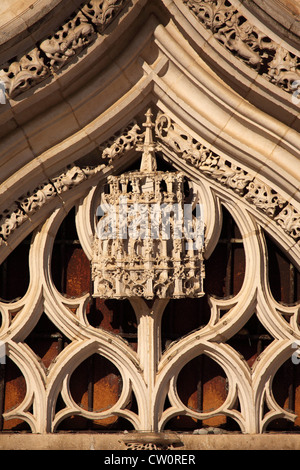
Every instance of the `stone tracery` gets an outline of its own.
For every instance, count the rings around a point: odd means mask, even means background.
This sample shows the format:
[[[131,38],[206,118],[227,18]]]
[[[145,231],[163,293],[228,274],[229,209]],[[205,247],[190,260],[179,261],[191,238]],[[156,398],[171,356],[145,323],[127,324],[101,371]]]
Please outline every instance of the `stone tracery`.
[[[295,415],[284,410],[275,402],[272,393],[272,378],[282,363],[293,351],[290,346],[299,336],[298,327],[294,327],[299,308],[281,306],[279,313],[277,304],[269,293],[268,286],[263,236],[258,225],[243,209],[236,206],[232,211],[239,222],[241,233],[244,238],[246,258],[245,280],[240,292],[232,298],[222,299],[211,298],[211,318],[206,326],[196,330],[172,344],[162,353],[160,336],[161,320],[168,299],[156,299],[152,307],[148,306],[140,296],[129,296],[138,320],[138,352],[134,352],[122,338],[102,330],[96,330],[90,326],[86,318],[85,310],[89,294],[77,299],[68,299],[58,292],[53,284],[49,270],[49,258],[51,254],[49,233],[55,232],[65,213],[65,209],[58,207],[46,222],[35,234],[30,256],[31,283],[25,296],[15,303],[0,303],[2,318],[1,338],[6,342],[9,357],[17,363],[25,377],[28,387],[25,399],[18,408],[4,414],[5,419],[23,418],[35,433],[54,432],[62,421],[71,415],[79,415],[91,419],[102,419],[112,416],[121,416],[128,420],[136,430],[161,431],[174,416],[183,415],[198,419],[205,419],[224,414],[237,422],[243,433],[260,433],[265,431],[269,422],[278,417],[293,420]],[[123,388],[119,400],[108,410],[96,412],[82,410],[74,401],[69,391],[69,377],[83,359],[94,353],[102,355],[117,367],[122,377]],[[180,371],[188,362],[200,354],[204,354],[219,364],[226,374],[228,382],[228,396],[220,407],[210,412],[191,410],[178,397],[176,380]],[[59,354],[47,371],[23,342],[43,311],[69,339],[70,345]],[[253,314],[256,309],[258,318],[274,339],[250,370],[238,353],[224,342],[222,338],[231,338]],[[164,141],[180,148],[180,155],[190,163],[190,148],[195,147],[195,157],[200,164],[199,169],[206,168],[205,161],[212,158],[212,153],[188,137],[181,142],[183,134],[167,116],[159,114],[156,121],[157,135],[162,135],[161,122],[168,122],[172,138],[168,133],[168,128],[164,128],[165,140],[161,140],[162,152]],[[224,175],[224,161],[214,155],[214,166],[222,172],[214,177],[232,190],[233,197],[237,198],[246,193],[252,198],[257,197],[259,210],[269,196],[275,205],[271,205],[268,215],[274,217],[277,201],[273,193],[269,195],[259,185],[257,192],[247,183],[242,185],[230,174],[236,170],[239,176],[242,170],[230,165]],[[74,188],[89,174],[95,175],[95,170],[71,169],[52,182],[58,192]],[[214,190],[206,184],[197,189],[201,202],[210,201],[211,207],[205,207],[205,214],[214,214],[212,230],[217,232],[219,221],[215,219],[217,212],[212,205],[226,202],[218,193],[213,200],[204,194]],[[96,206],[95,193],[93,189],[87,192],[86,203],[78,205],[77,222],[84,220],[83,210],[92,213]],[[83,247],[91,246],[90,227],[82,224],[78,234]],[[135,394],[141,412],[137,414],[125,408],[131,393]],[[60,390],[65,404],[64,408],[55,414],[55,404]],[[35,200],[30,203],[28,199],[23,201],[27,211],[35,211]],[[163,411],[162,405],[167,395],[171,406]],[[264,415],[261,411],[266,401],[269,411]],[[282,316],[287,311],[291,321],[286,322]],[[18,310],[19,314],[11,321],[11,312]],[[139,129],[137,143],[141,145],[141,133]],[[289,227],[297,233],[295,226],[291,223]],[[88,249],[86,254],[90,257],[93,250]],[[114,148],[114,142],[110,139],[110,148]],[[122,153],[116,152],[117,157],[122,159]],[[236,409],[237,398],[241,407]],[[242,182],[247,173],[242,172]],[[37,203],[44,203],[43,196]],[[203,154],[199,160],[199,148]],[[112,153],[108,152],[107,158],[111,158]],[[126,144],[122,150],[126,155]],[[97,169],[100,176],[102,166]],[[176,139],[181,145],[175,145]],[[72,313],[76,305],[76,314]],[[226,315],[220,315],[226,309]]]
[[[259,114],[255,106],[247,108],[246,100],[234,100],[220,77],[218,97],[210,84],[216,77],[207,73],[206,65],[184,41],[177,50],[178,30],[169,23],[166,30],[152,19],[149,23],[143,51],[139,51],[133,66],[127,59],[121,63],[122,79],[114,83],[114,90],[119,83],[130,87],[113,96],[109,105],[105,102],[106,85],[111,93],[109,78],[103,86],[103,95],[87,102],[88,112],[72,96],[70,100],[72,111],[81,125],[56,140],[49,152],[36,146],[35,136],[24,126],[27,141],[34,149],[32,160],[27,156],[17,164],[12,156],[11,172],[4,186],[9,201],[0,219],[0,255],[2,260],[23,240],[30,248],[29,263],[30,279],[27,291],[22,297],[0,302],[0,339],[4,341],[9,359],[19,367],[26,383],[24,397],[15,409],[7,409],[3,419],[24,419],[33,433],[55,433],[65,421],[74,416],[99,421],[123,419],[136,431],[150,431],[149,447],[154,445],[152,432],[163,431],[180,416],[199,422],[226,416],[243,433],[264,433],[276,418],[294,421],[297,415],[279,405],[273,392],[274,378],[285,361],[289,363],[299,336],[299,304],[286,305],[278,302],[270,288],[267,252],[264,231],[272,236],[299,267],[300,217],[296,184],[297,174],[287,168],[290,161],[296,165],[297,138],[280,122]],[[206,265],[220,243],[229,244],[229,239],[221,236],[225,208],[237,223],[240,233],[233,243],[241,244],[245,261],[238,291],[226,290],[227,294],[221,298],[210,295],[203,320],[181,334],[164,338],[165,314],[170,303],[170,279],[166,278],[149,302],[145,302],[145,285],[134,278],[126,293],[135,312],[137,328],[135,347],[131,347],[124,336],[108,331],[89,320],[92,285],[71,298],[57,287],[50,266],[55,263],[53,245],[62,247],[61,224],[67,213],[72,216],[74,209],[78,240],[70,240],[84,252],[87,267],[94,264],[94,274],[100,273],[94,261],[103,262],[103,256],[98,254],[96,210],[107,180],[112,190],[107,200],[113,201],[131,181],[135,194],[145,197],[136,174],[128,168],[134,163],[137,148],[146,154],[141,114],[150,103],[158,112],[155,116],[155,147],[164,164],[173,166],[171,176],[160,179],[163,188],[176,183],[179,173],[188,180],[198,201],[204,208],[206,231],[204,256]],[[279,49],[272,40],[239,14],[236,2],[179,2],[172,3],[194,26],[197,21],[183,4],[200,6],[198,10],[218,41],[253,69],[276,76],[284,91],[291,91],[291,80],[298,76],[298,59]],[[22,66],[30,74],[25,77],[15,63],[17,77],[9,76],[12,95],[29,89],[45,77],[57,72],[105,30],[106,26],[122,8],[124,2],[99,2],[93,0],[81,8],[80,13],[40,45],[31,58],[27,56]],[[72,395],[71,380],[77,369],[96,354],[117,368],[121,384],[118,397],[99,410],[89,406],[83,408]],[[204,357],[221,368],[226,390],[217,406],[209,407],[187,403],[179,392],[180,373],[189,365],[198,364]],[[27,339],[42,317],[47,317],[66,341],[50,364],[45,365]],[[235,346],[235,339],[253,318],[266,332],[267,346],[250,364]],[[114,279],[119,273],[116,268],[106,279],[106,285],[95,294],[110,299],[115,293]],[[150,239],[135,246],[142,262],[154,250]],[[21,196],[23,190],[10,175],[17,167],[16,178],[30,176],[30,190]],[[226,108],[228,117],[235,116],[219,139],[215,137],[227,121],[221,113]],[[184,285],[183,297],[195,294],[193,284]],[[180,263],[173,277],[182,280],[184,268]],[[20,104],[22,123],[22,94],[13,111],[17,117]],[[252,145],[251,139],[256,135],[266,145]],[[113,265],[122,248],[115,243]],[[105,72],[92,92],[99,93]],[[49,130],[49,147],[57,126]],[[292,74],[281,64],[287,61],[291,64]],[[274,159],[272,153],[275,142],[280,142]],[[174,252],[180,252],[179,242],[174,240]],[[41,89],[26,102],[29,107]],[[23,239],[34,228],[32,240]],[[28,161],[38,168],[30,173]],[[135,448],[136,442],[129,439],[129,447]],[[240,153],[235,150],[242,136]],[[179,319],[184,326],[186,319],[184,313]],[[88,154],[95,144],[99,151]],[[243,138],[249,126],[253,132]],[[3,115],[11,111],[9,102]],[[169,198],[175,193],[163,190]],[[210,13],[202,14],[204,6]],[[173,320],[171,308],[167,315]],[[290,173],[295,180],[288,181]],[[159,239],[155,249],[159,252]],[[289,97],[284,102],[287,108]]]

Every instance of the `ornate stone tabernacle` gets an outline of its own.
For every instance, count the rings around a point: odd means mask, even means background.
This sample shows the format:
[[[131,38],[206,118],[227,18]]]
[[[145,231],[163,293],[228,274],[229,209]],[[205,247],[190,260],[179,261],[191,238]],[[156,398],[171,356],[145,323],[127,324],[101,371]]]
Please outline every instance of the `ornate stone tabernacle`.
[[[96,214],[101,216],[98,223],[93,246],[92,273],[95,297],[120,299],[129,297],[164,298],[199,297],[204,296],[203,287],[204,272],[203,257],[203,225],[200,212],[195,217],[192,204],[187,204],[185,194],[183,173],[158,171],[155,152],[159,147],[153,140],[152,131],[151,110],[147,111],[146,116],[144,140],[136,146],[136,151],[142,151],[140,171],[133,171],[117,176],[109,176],[106,191],[101,192],[101,201]]]

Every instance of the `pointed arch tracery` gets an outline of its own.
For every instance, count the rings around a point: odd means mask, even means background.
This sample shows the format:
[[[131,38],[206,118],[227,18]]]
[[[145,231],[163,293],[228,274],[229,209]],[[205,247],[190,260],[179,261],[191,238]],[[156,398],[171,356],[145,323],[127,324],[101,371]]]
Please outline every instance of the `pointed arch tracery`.
[[[21,240],[25,233],[22,229],[36,218],[29,256],[30,281],[25,296],[13,302],[1,302],[1,340],[5,343],[7,356],[18,366],[26,381],[26,396],[17,407],[4,413],[4,422],[14,419],[24,420],[34,433],[55,432],[68,417],[77,416],[96,421],[120,416],[136,430],[161,431],[180,416],[191,419],[195,423],[205,423],[222,416],[234,421],[242,433],[264,433],[270,424],[281,418],[293,421],[297,415],[276,402],[272,388],[275,375],[295,352],[294,344],[300,340],[297,303],[289,306],[278,303],[272,294],[268,276],[268,259],[264,230],[285,247],[289,247],[290,258],[298,268],[299,214],[293,204],[246,168],[210,149],[192,134],[187,132],[166,114],[158,111],[155,122],[155,133],[163,160],[184,172],[204,208],[205,226],[205,255],[207,264],[221,238],[225,210],[229,213],[237,225],[243,245],[245,259],[243,279],[239,291],[221,298],[209,293],[207,298],[209,313],[206,323],[162,347],[164,313],[169,302],[165,298],[149,304],[142,299],[130,301],[137,320],[137,349],[132,348],[125,338],[103,328],[95,328],[88,320],[87,309],[91,299],[91,292],[71,298],[60,292],[54,283],[51,270],[51,259],[55,237],[62,222],[75,206],[74,216],[79,243],[90,262],[93,255],[92,245],[98,196],[108,174],[114,172],[128,156],[130,161],[142,133],[142,128],[137,118],[119,133],[103,144],[101,150],[101,163],[95,166],[74,165],[18,202],[17,207],[8,214],[1,228],[1,250],[5,250],[10,237]],[[74,401],[70,391],[70,379],[74,371],[85,360],[94,354],[102,356],[117,368],[122,378],[122,389],[114,404],[106,410],[84,410]],[[211,359],[225,372],[227,393],[224,401],[211,411],[184,402],[178,391],[178,378],[182,370],[197,357]],[[44,313],[67,342],[47,368],[25,340],[35,327]],[[250,363],[233,345],[232,341],[254,317],[269,336],[265,346]],[[53,203],[51,215],[45,211],[39,219],[39,211],[44,210]],[[131,406],[133,395],[137,406]],[[58,399],[63,403],[58,410]]]

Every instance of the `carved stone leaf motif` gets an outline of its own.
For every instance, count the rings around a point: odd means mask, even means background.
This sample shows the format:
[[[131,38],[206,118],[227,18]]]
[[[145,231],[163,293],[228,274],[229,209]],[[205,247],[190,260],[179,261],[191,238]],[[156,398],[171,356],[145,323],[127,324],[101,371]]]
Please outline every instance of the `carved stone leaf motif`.
[[[86,166],[81,168],[75,165],[66,169],[59,175],[37,187],[33,192],[20,197],[13,205],[0,216],[0,245],[9,238],[9,237],[24,221],[28,220],[28,217],[34,213],[54,197],[73,188],[78,185],[83,181],[101,171],[106,166],[102,163],[95,167]],[[118,134],[118,136],[114,136],[103,144],[100,149],[103,160],[108,160],[109,164],[119,155],[133,148],[140,137],[140,128],[134,119],[129,125],[122,129]]]
[[[68,190],[77,185],[81,183],[86,177],[84,171],[80,168],[75,166],[66,171],[59,176],[53,179],[53,184],[58,194]]]
[[[84,48],[95,40],[97,36],[95,25],[102,32],[124,6],[127,0],[92,0],[84,5],[56,31],[51,36],[44,40],[34,48],[12,62],[8,62],[1,67],[0,74],[0,78],[4,83],[9,98],[14,98],[25,91],[34,86],[67,64],[73,57],[81,52]]]
[[[240,195],[243,196],[245,192],[245,189],[252,178],[247,172],[236,165],[220,157],[218,160],[218,165],[212,165],[210,168],[211,172],[208,171],[207,164],[205,168],[200,167],[201,170],[209,176],[218,181],[222,184],[230,188]]]
[[[244,198],[249,202],[253,204],[259,209],[265,212],[269,217],[273,218],[278,211],[283,208],[286,204],[286,200],[277,193],[277,192],[261,181],[256,178],[247,187],[248,191]]]
[[[183,131],[176,123],[172,122],[168,116],[164,114],[159,114],[156,120],[155,127],[156,134],[176,152],[180,152],[185,159],[195,166],[199,166],[201,162],[205,159],[208,151],[204,146],[195,139]]]
[[[28,215],[33,214],[37,210],[43,206],[46,202],[53,198],[56,194],[55,188],[53,184],[51,182],[43,184],[35,190],[33,194],[28,194],[17,201],[23,211]]]
[[[278,215],[275,219],[278,224],[283,228],[283,230],[296,240],[300,240],[300,213],[289,203]]]
[[[281,195],[248,172],[235,164],[217,154],[200,143],[176,124],[166,115],[159,114],[155,124],[156,134],[165,145],[180,153],[181,157],[190,165],[198,169],[204,175],[217,181],[235,192],[250,204],[252,204],[282,227],[284,231],[297,241],[300,237],[300,214],[291,204],[287,204],[286,200]],[[74,166],[65,170],[58,176],[36,188],[32,194],[27,194],[21,197],[8,209],[0,217],[0,244],[7,240],[11,233],[40,208],[55,196],[72,188],[91,176],[102,170],[105,165],[101,164],[96,167],[85,167],[81,168]],[[135,120],[117,134],[103,144],[100,149],[102,160],[108,160],[109,165],[113,163],[115,159],[134,148],[141,136],[140,127]]]
[[[82,9],[82,13],[88,18],[89,18],[92,23],[97,26],[100,31],[103,29],[103,26],[109,24],[124,5],[128,0],[106,0],[102,1],[96,0],[90,0]]]
[[[271,82],[284,88],[288,91],[292,92],[295,88],[293,85],[294,82],[300,79],[300,57],[295,56],[288,51],[281,47],[278,47],[274,58],[269,65],[269,72],[268,77]]]
[[[103,167],[103,165],[98,166],[93,168],[92,167],[80,168],[76,166],[67,169],[58,176],[36,188],[31,194],[27,194],[21,197],[14,203],[12,207],[0,216],[0,239],[6,241],[11,234],[24,222],[39,209],[56,196],[63,192],[67,191],[78,185],[86,179],[100,171]]]
[[[96,39],[97,35],[95,29],[101,34],[123,7],[127,4],[129,0],[91,0],[80,8],[74,18],[70,19],[49,38],[44,40],[41,44],[15,60],[4,64],[0,73],[0,78],[5,84],[8,97],[13,98],[37,84],[65,65],[85,47]],[[230,0],[182,0],[193,12],[205,27],[211,30],[216,38],[221,44],[251,67],[255,69],[268,80],[288,92],[294,91],[292,85],[296,80],[300,80],[300,58],[295,56],[277,44],[255,26],[231,5]],[[46,57],[42,58],[41,51]]]
[[[141,130],[139,126],[134,119],[129,125],[125,127],[120,131],[121,135],[116,135],[104,143],[99,149],[103,160],[107,160],[110,165],[117,157],[125,152],[130,150],[134,148],[139,139],[141,134]]]
[[[15,98],[19,94],[29,89],[34,85],[45,79],[50,75],[50,71],[44,62],[41,56],[39,48],[35,48],[14,62],[5,64],[0,72],[0,78],[5,84],[8,94],[11,98]]]
[[[64,66],[66,62],[76,54],[78,54],[81,50],[95,39],[94,29],[85,16],[80,12],[72,19],[71,19],[58,30],[52,37],[47,39],[41,43],[40,47],[50,61],[50,65],[56,70]]]
[[[22,224],[27,217],[26,215],[21,208],[19,208],[15,205],[14,204],[15,209],[11,212],[10,213],[4,214],[0,217],[0,238],[5,241],[7,240],[10,235],[16,228]]]
[[[255,69],[268,80],[290,93],[293,89],[291,86],[293,82],[300,79],[300,57],[295,56],[287,50],[277,44],[269,37],[261,31],[255,26],[227,0],[182,0],[196,16],[204,26],[212,31],[216,40],[249,66]]]

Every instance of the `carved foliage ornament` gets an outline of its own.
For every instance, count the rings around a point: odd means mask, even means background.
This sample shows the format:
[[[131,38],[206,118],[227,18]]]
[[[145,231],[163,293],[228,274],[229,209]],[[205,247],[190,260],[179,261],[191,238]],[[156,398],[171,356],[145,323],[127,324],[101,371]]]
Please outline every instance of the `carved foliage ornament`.
[[[280,45],[275,42],[247,19],[229,0],[182,0],[196,16],[205,27],[213,32],[215,39],[227,49],[249,66],[257,70],[259,74],[263,76],[268,80],[288,92],[292,93],[295,89],[294,83],[300,79],[300,57],[295,55]]]
[[[95,40],[128,2],[128,0],[90,0],[81,7],[54,33],[25,54],[11,60],[2,66],[0,73],[0,78],[5,84],[8,97],[14,98],[53,74],[65,65],[84,48]],[[182,0],[197,17],[206,28],[212,31],[216,40],[249,66],[256,69],[260,75],[289,93],[295,93],[295,85],[300,79],[300,57],[295,55],[282,46],[276,43],[268,36],[251,23],[229,0]]]
[[[5,210],[0,216],[0,244],[6,242],[11,234],[24,222],[51,200],[55,197],[79,185],[80,183],[101,171],[104,165],[100,165],[93,168],[91,167],[86,167],[80,168],[77,166],[72,166],[66,169],[59,175],[37,187],[32,193],[29,193],[22,196],[15,202],[9,210]]]
[[[300,214],[298,210],[267,184],[249,172],[236,165],[228,159],[221,156],[199,143],[185,132],[182,128],[172,121],[168,116],[162,114],[157,117],[156,124],[156,130],[157,134],[165,144],[172,148],[176,152],[180,153],[181,157],[190,165],[198,169],[203,175],[220,183],[240,196],[247,202],[253,205],[259,210],[272,219],[291,237],[297,242],[300,238]]]
[[[252,205],[280,226],[288,236],[296,241],[300,240],[300,213],[292,204],[287,202],[280,194],[258,178],[246,170],[208,148],[190,135],[165,114],[158,114],[155,123],[155,132],[158,142],[168,147],[204,176],[217,182],[235,193],[246,202]],[[117,159],[136,148],[141,139],[142,131],[137,121],[133,120],[116,135],[104,142],[99,149],[101,163],[95,167],[80,167],[76,165],[66,169],[58,176],[48,181],[44,182],[31,193],[23,195],[8,208],[0,214],[0,245],[6,242],[11,234],[25,221],[46,203],[63,192],[67,191],[93,175],[100,174],[106,165],[114,165]]]
[[[13,59],[2,66],[2,70],[0,70],[0,80],[5,84],[8,96],[14,98],[23,92],[36,85],[47,77],[52,76],[59,69],[66,65],[73,57],[81,52],[84,48],[95,40],[99,34],[102,34],[104,30],[126,4],[129,0],[89,0],[72,15],[60,28],[34,48],[23,55]]]

